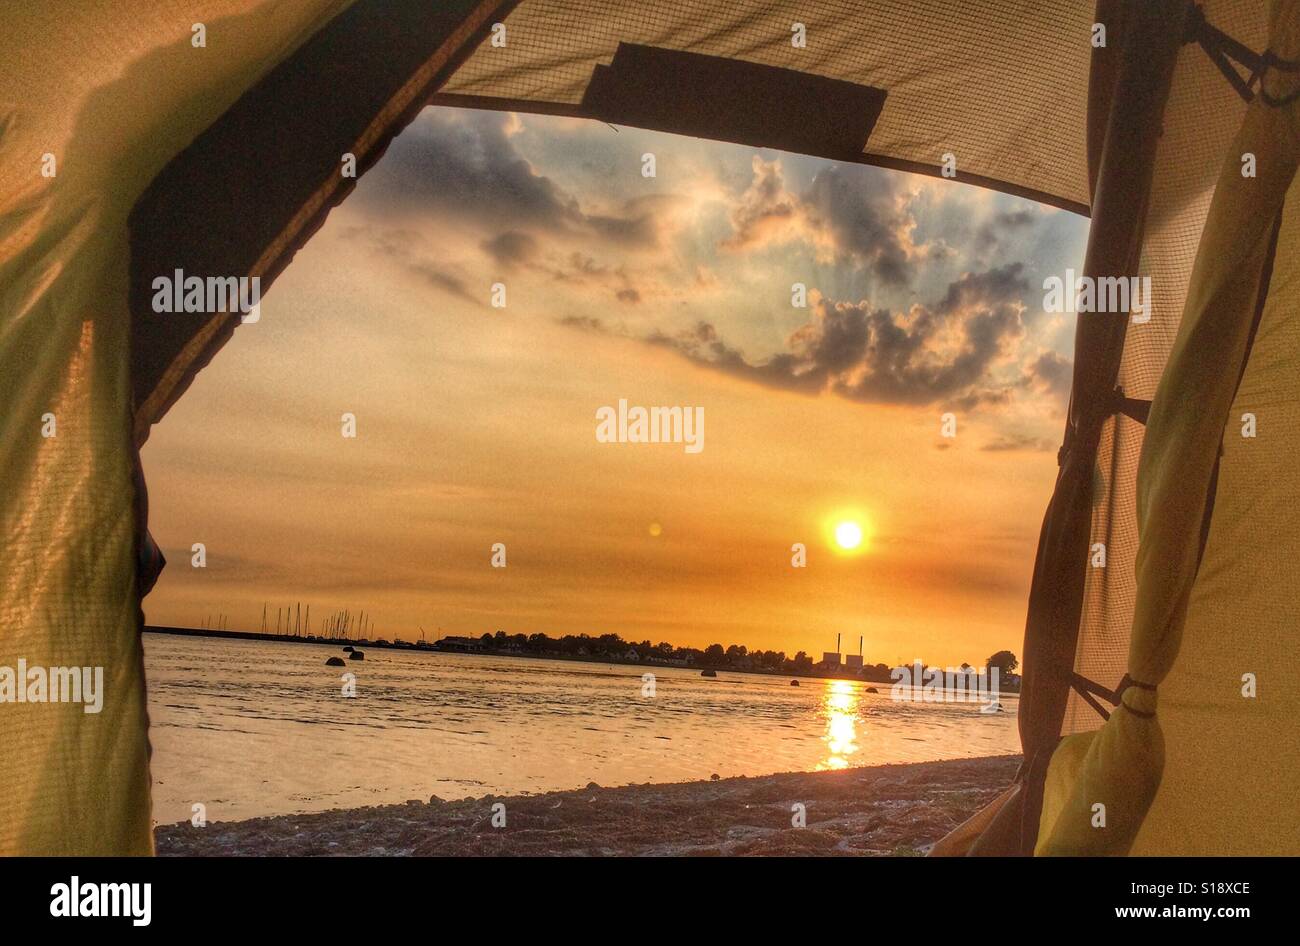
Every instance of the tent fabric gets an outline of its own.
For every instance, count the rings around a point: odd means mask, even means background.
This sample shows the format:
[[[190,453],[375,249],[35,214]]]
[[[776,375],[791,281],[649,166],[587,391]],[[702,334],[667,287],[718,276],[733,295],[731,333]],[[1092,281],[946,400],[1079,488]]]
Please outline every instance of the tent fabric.
[[[976,852],[978,846],[994,829],[1000,815],[1010,806],[1014,806],[1022,788],[1021,782],[1014,782],[991,802],[937,842],[927,855],[934,857],[969,856]]]
[[[1037,854],[1128,854],[1141,830],[1150,845],[1180,846],[1189,824],[1175,820],[1143,824],[1161,783],[1167,754],[1155,694],[1177,662],[1201,555],[1202,528],[1217,460],[1247,344],[1272,252],[1274,225],[1300,160],[1300,125],[1293,110],[1273,108],[1257,98],[1224,158],[1187,292],[1185,310],[1168,364],[1153,399],[1137,477],[1137,514],[1141,538],[1136,559],[1136,597],[1127,672],[1138,684],[1124,689],[1120,707],[1098,731],[1067,735],[1054,756],[1048,775]],[[1241,596],[1221,583],[1225,574],[1254,585],[1276,565],[1279,548],[1216,546],[1192,626],[1205,638],[1206,618],[1223,614],[1213,589],[1230,595],[1231,607],[1241,613]],[[1208,694],[1179,690],[1184,699],[1161,715],[1217,719],[1219,732],[1247,713],[1224,698],[1224,676],[1256,658],[1236,642],[1237,667],[1195,667],[1192,678],[1209,681]],[[1277,459],[1268,449],[1243,457],[1238,447],[1225,465],[1225,504],[1215,508],[1219,522],[1260,502],[1260,485],[1242,479],[1243,468],[1268,469]],[[1287,61],[1300,56],[1300,1],[1279,0],[1272,9],[1269,49]],[[1294,852],[1296,833],[1262,835],[1256,807],[1239,796],[1233,808],[1246,814],[1234,819],[1255,853]],[[1293,608],[1284,597],[1256,592],[1249,620],[1283,638],[1292,629]],[[1285,401],[1278,413],[1285,423],[1290,395],[1273,361],[1248,373],[1252,386]],[[1273,339],[1279,309],[1292,303],[1293,282],[1284,274],[1276,303],[1271,296],[1264,312]],[[1300,88],[1300,77],[1274,71],[1264,78],[1264,88],[1276,97]],[[1204,749],[1183,738],[1176,768],[1185,778],[1207,766],[1187,760]],[[1270,768],[1296,778],[1296,754],[1280,751]],[[1262,489],[1295,495],[1293,472]],[[1257,177],[1242,175],[1244,154],[1257,156]],[[1292,248],[1296,235],[1288,230],[1279,246]]]
[[[5,665],[103,667],[103,709],[94,715],[75,703],[11,703],[0,714],[0,854],[140,854],[152,851],[146,716],[137,585],[129,347],[127,218],[133,203],[162,167],[257,79],[345,6],[341,0],[304,0],[291,5],[261,0],[161,0],[145,5],[107,2],[63,4],[56,18],[41,4],[7,6],[0,36],[0,398],[0,583],[0,631]],[[194,23],[206,25],[206,49],[192,45]],[[46,154],[54,156],[54,177],[41,176]],[[53,436],[42,436],[45,414],[54,416]]]
[[[947,153],[957,157],[957,177],[1087,213],[1089,190],[1085,143],[1092,5],[1071,0],[1046,0],[1040,3],[968,3],[963,0],[831,0],[816,4],[746,0],[724,3],[645,3],[640,0],[527,0],[505,19],[505,45],[484,44],[446,84],[439,102],[579,115],[595,69],[611,64],[620,42],[697,53],[811,73],[887,91],[884,108],[864,148],[863,161],[934,174]],[[793,46],[792,24],[806,26],[807,46]]]
[[[350,193],[358,177],[379,159],[391,138],[413,118],[429,96],[471,50],[496,15],[511,4],[502,0],[445,0],[436,4],[404,0],[398,3],[358,3],[337,16],[249,90],[164,168],[137,202],[130,217],[133,393],[136,405],[135,438],[138,445],[234,331],[240,320],[230,313],[155,313],[151,307],[154,277],[175,272],[256,276],[264,292],[333,208]],[[341,155],[355,157],[356,176],[343,175]],[[267,154],[276,155],[268,169]]]
[[[1183,46],[1177,62],[1164,115],[1137,274],[1151,279],[1150,321],[1127,325],[1121,361],[1112,383],[1131,398],[1150,401],[1162,374],[1183,313],[1189,277],[1221,164],[1244,117],[1246,105],[1201,48],[1191,43]],[[1138,540],[1136,517],[1137,468],[1145,427],[1135,420],[1118,414],[1103,426],[1093,480],[1090,542],[1105,545],[1107,565],[1103,568],[1084,567],[1085,592],[1079,623],[1074,670],[1085,678],[1114,690],[1125,673],[1136,593],[1135,570]],[[1212,0],[1201,5],[1207,19],[1253,49],[1266,47],[1267,6],[1255,0]],[[1062,735],[1099,728],[1104,720],[1077,692],[1071,691],[1060,731]]]
[[[1018,776],[1024,785],[1014,808],[999,814],[995,824],[1002,839],[1016,839],[1014,848],[994,844],[992,831],[976,848],[976,853],[1031,853],[1036,839],[1047,767],[1057,747],[1076,657],[1080,614],[1085,590],[1085,563],[1090,559],[1090,510],[1096,496],[1095,469],[1102,434],[1124,402],[1115,397],[1114,386],[1129,320],[1128,312],[1097,312],[1076,318],[1074,371],[1057,483],[1043,523],[1031,586],[1025,632],[1019,725],[1025,759]],[[1110,20],[1110,48],[1096,52],[1090,107],[1105,109],[1105,116],[1089,115],[1089,146],[1100,150],[1089,156],[1090,177],[1094,181],[1093,216],[1083,268],[1084,278],[1127,278],[1138,265],[1166,104],[1183,40],[1186,5],[1173,0],[1161,0],[1129,8],[1126,16]],[[1004,824],[1018,817],[1016,831]]]
[[[1298,174],[1287,193],[1265,302],[1245,372],[1227,416],[1209,534],[1188,603],[1178,657],[1160,689],[1160,716],[1166,744],[1166,764],[1160,787],[1133,847],[1133,854],[1257,855],[1266,853],[1295,854],[1300,847],[1300,806],[1288,802],[1300,781],[1300,742],[1291,736],[1300,717],[1300,697],[1286,673],[1300,661],[1300,611],[1294,593],[1300,585],[1300,507],[1297,503],[1296,434],[1300,427],[1300,319],[1300,178]],[[1247,673],[1257,678],[1258,695],[1243,696]],[[1255,416],[1256,436],[1242,436],[1246,413]]]
[[[1182,0],[829,0],[814,7],[780,0],[738,0],[724,5],[636,0],[118,0],[7,10],[0,35],[0,664],[105,667],[101,714],[85,714],[75,703],[10,705],[0,714],[0,853],[147,854],[151,837],[140,599],[149,579],[136,447],[233,331],[236,316],[161,321],[140,302],[140,279],[169,261],[263,277],[264,289],[352,185],[338,178],[339,150],[350,145],[365,170],[423,101],[586,115],[583,108],[597,70],[611,66],[622,44],[786,69],[883,92],[879,115],[868,129],[859,160],[936,174],[946,153],[956,157],[958,179],[1088,213],[1094,188],[1112,204],[1097,217],[1094,270],[1131,273],[1138,256],[1156,291],[1151,325],[1096,319],[1079,325],[1071,429],[1061,481],[1069,484],[1043,526],[1042,576],[1065,576],[1059,584],[1036,582],[1025,650],[1026,692],[1020,721],[1051,766],[1023,768],[1019,782],[947,844],[950,851],[1004,850],[1033,839],[1043,789],[1043,850],[1125,850],[1135,835],[1142,850],[1178,849],[1178,819],[1190,816],[1176,792],[1203,785],[1227,805],[1232,780],[1189,760],[1198,726],[1225,744],[1234,725],[1251,728],[1249,747],[1262,760],[1292,707],[1226,701],[1223,678],[1201,662],[1224,652],[1225,588],[1272,567],[1269,548],[1243,556],[1241,528],[1286,503],[1288,483],[1283,435],[1291,421],[1284,310],[1295,302],[1294,272],[1280,265],[1238,401],[1267,407],[1268,426],[1251,448],[1226,445],[1210,537],[1198,579],[1187,569],[1197,499],[1204,507],[1207,452],[1221,432],[1236,380],[1184,338],[1242,339],[1238,317],[1259,274],[1257,224],[1229,205],[1250,192],[1267,217],[1280,201],[1280,173],[1292,161],[1294,109],[1248,112],[1201,49],[1186,45],[1173,60],[1172,80],[1139,86],[1135,97],[1112,50],[1089,43],[1093,20],[1105,22],[1112,42],[1137,34],[1163,57],[1181,37]],[[1155,722],[1122,708],[1094,735],[1101,717],[1066,691],[1069,669],[1117,687],[1126,667],[1136,679],[1163,684],[1164,782]],[[1285,645],[1287,590],[1257,588],[1247,602],[1263,616],[1241,644],[1257,660],[1295,656]],[[1205,17],[1247,45],[1263,49],[1265,12],[1257,0],[1206,0]],[[1277,202],[1233,179],[1230,145],[1245,113]],[[1076,819],[1093,787],[1118,794],[1119,826],[1101,844]],[[389,12],[409,25],[385,43],[349,42],[346,28]],[[1112,545],[1105,574],[1081,573],[1077,552],[1089,529]],[[1275,51],[1292,48],[1297,0],[1274,0]],[[1112,389],[1142,401],[1156,394],[1148,427],[1117,413]],[[808,153],[844,157],[841,136],[802,133]],[[1294,758],[1275,749],[1264,770],[1278,784],[1294,783]],[[1123,700],[1143,714],[1155,698],[1140,687]],[[504,46],[487,41],[485,28],[503,19]],[[289,112],[320,116],[285,133]],[[1273,476],[1272,492],[1252,491],[1251,476]],[[791,44],[793,24],[807,27],[807,47]],[[1294,846],[1293,823],[1267,820]],[[1294,248],[1294,224],[1284,225],[1279,246]],[[192,25],[206,25],[206,46],[192,44]],[[1271,523],[1284,550],[1289,518]],[[1193,409],[1209,396],[1213,424]],[[1184,607],[1188,647],[1177,648]]]

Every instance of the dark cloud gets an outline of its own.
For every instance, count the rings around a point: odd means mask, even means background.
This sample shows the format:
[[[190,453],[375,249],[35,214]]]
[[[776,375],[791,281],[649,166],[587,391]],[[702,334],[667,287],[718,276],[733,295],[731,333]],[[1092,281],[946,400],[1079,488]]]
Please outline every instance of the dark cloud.
[[[1002,229],[1018,229],[1028,226],[1034,222],[1038,215],[1036,211],[1024,209],[1023,210],[1003,212],[996,215],[993,222]]]
[[[502,112],[433,108],[425,110],[401,136],[394,140],[383,160],[363,179],[354,198],[359,208],[434,213],[477,224],[490,231],[541,231],[593,237],[632,247],[652,247],[659,243],[657,204],[654,198],[642,198],[615,209],[615,213],[587,213],[576,198],[535,168],[519,151],[509,132],[514,118]]]
[[[529,261],[536,255],[538,248],[537,240],[529,234],[515,230],[508,230],[482,243],[482,248],[500,264],[511,266]]]
[[[907,208],[900,188],[901,176],[892,177],[863,168],[832,166],[819,172],[802,198],[805,210],[813,224],[826,230],[833,238],[837,252],[841,257],[866,266],[886,284],[898,286],[909,284],[915,271],[911,258],[911,230],[915,222]]]
[[[904,315],[858,303],[817,300],[811,320],[790,334],[786,350],[761,363],[751,363],[740,350],[726,344],[712,324],[700,321],[693,329],[673,335],[655,334],[647,341],[670,348],[700,364],[773,387],[812,393],[828,390],[853,400],[875,403],[921,405],[942,402],[958,408],[1007,400],[1010,389],[992,379],[991,370],[1023,332],[1021,297],[1029,290],[1018,263],[993,270],[965,275],[951,284],[941,301],[932,306],[915,305]]]
[[[766,161],[756,156],[752,161],[752,180],[731,211],[732,235],[722,242],[729,249],[744,249],[766,242],[784,242],[801,238],[831,251],[837,263],[865,268],[891,287],[909,285],[915,271],[913,257],[936,259],[951,253],[942,244],[918,247],[911,242],[915,220],[910,211],[908,195],[901,187],[902,179],[857,166],[832,166],[819,171],[804,194],[798,196],[787,189],[780,160]]]
[[[938,312],[949,314],[973,307],[996,308],[1010,302],[1019,302],[1028,289],[1028,283],[1023,274],[1023,264],[1012,263],[977,273],[966,273],[949,284],[944,297],[937,307]]]
[[[621,209],[626,216],[587,215],[584,221],[595,236],[601,239],[610,240],[629,247],[647,249],[659,246],[662,218],[659,213],[661,208],[643,201],[633,201],[624,205]]]
[[[1047,351],[1028,366],[1026,374],[1028,383],[1043,393],[1056,397],[1063,401],[1069,395],[1073,377],[1073,362],[1054,351]]]
[[[999,212],[981,224],[975,235],[974,251],[981,258],[989,258],[1005,245],[1009,236],[1014,233],[1030,227],[1038,219],[1039,213],[1035,210],[1027,208],[1019,210]]]
[[[468,290],[464,281],[459,277],[442,269],[432,262],[422,259],[400,260],[405,269],[412,274],[421,278],[434,287],[478,306],[483,306],[484,302]]]
[[[577,201],[545,176],[539,175],[519,153],[507,132],[510,116],[499,112],[453,112],[441,109],[428,109],[391,145],[383,160],[364,178],[355,197],[364,205],[384,204],[416,209],[434,209],[495,224],[530,225],[548,228],[579,224],[582,217]]]

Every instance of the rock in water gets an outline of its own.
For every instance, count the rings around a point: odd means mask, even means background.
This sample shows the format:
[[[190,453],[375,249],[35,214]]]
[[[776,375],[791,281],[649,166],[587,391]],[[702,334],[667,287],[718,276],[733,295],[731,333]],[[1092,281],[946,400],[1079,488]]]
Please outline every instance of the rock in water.
[[[711,669],[706,669],[701,672],[701,677],[716,677],[717,675],[716,671]]]
[[[326,666],[344,666],[345,662],[343,659],[336,656],[330,656],[326,662]]]
[[[352,650],[350,654],[350,660],[362,660],[366,657],[363,652],[358,650]]]
[[[802,684],[796,679],[792,679],[789,686],[798,687]]]

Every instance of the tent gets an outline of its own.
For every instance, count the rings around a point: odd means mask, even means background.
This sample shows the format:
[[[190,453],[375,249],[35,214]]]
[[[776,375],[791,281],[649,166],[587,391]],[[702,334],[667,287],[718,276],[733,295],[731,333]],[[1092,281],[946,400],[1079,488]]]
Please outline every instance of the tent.
[[[1300,293],[1300,200],[1285,201],[1299,160],[1300,0],[1099,0],[1094,10],[1076,0],[862,0],[645,3],[635,0],[163,0],[7,6],[0,22],[0,665],[103,666],[108,697],[98,715],[68,703],[0,706],[0,853],[145,854],[152,851],[141,600],[158,573],[137,453],[154,426],[240,323],[237,312],[156,313],[150,303],[157,275],[259,276],[264,291],[352,186],[347,157],[362,174],[427,103],[572,115],[933,174],[953,155],[959,179],[1091,215],[1085,277],[1151,276],[1151,320],[1138,325],[1124,311],[1078,317],[1073,387],[1054,495],[1044,520],[1026,623],[1020,728],[1025,763],[997,802],[936,846],[945,854],[1297,853],[1300,810],[1277,802],[1300,780],[1300,747],[1289,737],[1300,705],[1284,674],[1296,663],[1300,527],[1288,436],[1300,420],[1293,382],[1300,335],[1289,315]]]

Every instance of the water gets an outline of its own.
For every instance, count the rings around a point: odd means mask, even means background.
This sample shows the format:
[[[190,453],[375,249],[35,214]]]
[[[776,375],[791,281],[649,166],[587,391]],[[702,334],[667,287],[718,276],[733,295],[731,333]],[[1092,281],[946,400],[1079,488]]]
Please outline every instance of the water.
[[[803,679],[797,689],[784,677],[720,672],[715,680],[690,670],[656,667],[654,696],[643,696],[642,667],[373,649],[343,668],[324,666],[327,656],[344,656],[336,646],[183,637],[145,634],[153,756],[153,817],[158,824],[190,819],[194,802],[205,804],[209,820],[228,820],[420,799],[534,793],[586,786],[690,780],[1017,753],[1016,698],[1004,697],[1005,714],[982,714],[974,704],[905,703],[891,700],[888,684],[872,695],[858,682]],[[341,674],[356,674],[356,698],[343,698]]]

